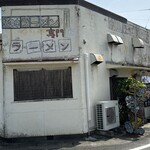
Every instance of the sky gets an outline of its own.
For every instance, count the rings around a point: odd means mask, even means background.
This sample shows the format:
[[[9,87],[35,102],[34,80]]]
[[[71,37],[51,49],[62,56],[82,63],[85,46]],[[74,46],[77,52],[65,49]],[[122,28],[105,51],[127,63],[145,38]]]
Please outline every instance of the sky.
[[[127,20],[139,25],[145,28],[150,29],[150,0],[85,0],[87,1],[98,6],[110,11],[126,18]]]
[[[150,29],[150,0],[85,0],[87,1],[105,9],[117,14],[126,18],[127,20],[144,27],[145,28]],[[0,21],[0,33],[1,31],[1,20]],[[1,12],[0,15],[1,16]],[[1,17],[0,18],[1,19]]]

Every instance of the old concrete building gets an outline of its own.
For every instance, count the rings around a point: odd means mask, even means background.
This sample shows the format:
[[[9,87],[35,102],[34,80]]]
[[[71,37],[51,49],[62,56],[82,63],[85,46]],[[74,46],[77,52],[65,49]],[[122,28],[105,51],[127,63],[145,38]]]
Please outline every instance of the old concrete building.
[[[115,76],[124,78],[136,73],[140,79],[143,74],[149,77],[150,63],[150,31],[135,24],[122,17],[82,0],[50,0],[44,0],[40,1],[34,0],[28,0],[24,1],[16,0],[5,0],[0,3],[2,10],[2,51],[0,51],[0,132],[1,136],[6,137],[44,136],[50,135],[73,134],[79,134],[86,133],[92,130],[96,129],[96,123],[95,106],[98,101],[107,101],[113,99],[112,88],[110,82],[113,81],[112,77]]]

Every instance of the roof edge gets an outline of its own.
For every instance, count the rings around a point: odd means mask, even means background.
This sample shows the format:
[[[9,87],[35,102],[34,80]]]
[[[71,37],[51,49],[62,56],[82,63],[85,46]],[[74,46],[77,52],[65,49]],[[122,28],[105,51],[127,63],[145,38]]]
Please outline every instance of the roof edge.
[[[0,0],[0,7],[5,6],[16,6],[33,5],[76,5],[74,4],[79,5],[91,10],[104,15],[119,21],[125,23],[127,23],[127,19],[114,13],[109,11],[105,9],[95,5],[83,0],[55,0],[27,0],[24,1],[20,0]]]
[[[79,0],[70,0],[72,1],[68,0],[23,0],[25,1],[19,0],[0,0],[0,6],[19,6],[23,5],[21,6],[28,5],[61,5],[65,4],[63,5],[75,4],[79,4]]]
[[[121,16],[114,13],[103,8],[88,2],[83,0],[79,0],[79,5],[94,11],[109,17],[124,23],[127,23],[127,19]]]

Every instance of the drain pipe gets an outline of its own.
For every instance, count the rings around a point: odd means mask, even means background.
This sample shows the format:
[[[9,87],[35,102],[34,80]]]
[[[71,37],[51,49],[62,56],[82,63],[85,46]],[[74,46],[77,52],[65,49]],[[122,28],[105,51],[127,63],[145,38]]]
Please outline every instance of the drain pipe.
[[[90,129],[91,115],[91,111],[90,104],[91,106],[90,93],[90,87],[89,78],[90,80],[89,73],[90,66],[89,63],[89,54],[85,53],[84,55],[85,59],[85,78],[86,92],[85,90],[86,94],[86,99],[87,113],[87,118],[88,132],[88,136],[90,136]]]

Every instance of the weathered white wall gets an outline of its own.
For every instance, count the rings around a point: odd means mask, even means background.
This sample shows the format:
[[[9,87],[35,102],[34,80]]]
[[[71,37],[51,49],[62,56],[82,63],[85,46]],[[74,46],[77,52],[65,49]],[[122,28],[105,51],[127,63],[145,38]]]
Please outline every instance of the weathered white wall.
[[[69,134],[82,133],[87,131],[83,128],[83,121],[84,119],[83,112],[85,108],[82,107],[82,100],[80,95],[81,95],[82,90],[80,87],[80,76],[79,65],[77,64],[58,64],[44,65],[40,64],[42,65],[34,65],[12,66],[6,66],[5,76],[4,78],[5,82],[4,86],[5,94],[4,92],[5,98],[5,126],[6,132],[5,130],[6,137],[32,136],[51,135]],[[26,70],[34,68],[56,68],[67,67],[68,65],[72,67],[73,89],[73,98],[58,100],[47,100],[39,102],[14,102],[13,89],[13,69],[22,69]]]
[[[149,32],[134,25],[129,23],[127,25],[85,8],[78,6],[62,6],[39,6],[31,7],[27,6],[21,7],[2,7],[2,14],[4,17],[11,16],[27,16],[31,17],[34,16],[59,15],[60,23],[58,36],[53,37],[49,35],[49,29],[47,33],[47,28],[37,28],[3,29],[3,60],[5,63],[4,82],[5,120],[5,137],[53,135],[83,133],[88,132],[88,125],[87,121],[89,120],[89,124],[90,130],[96,128],[95,119],[95,105],[97,101],[110,100],[110,88],[109,81],[110,73],[109,68],[107,68],[106,62],[123,64],[142,65],[149,66],[149,54],[148,50],[149,44]],[[33,102],[14,102],[13,87],[13,69],[25,69],[66,67],[71,65],[72,69],[73,89],[73,99],[66,99],[49,101]],[[41,63],[19,65],[11,64],[11,62],[19,61],[48,60],[56,60],[77,58],[79,57],[78,63],[68,63],[64,61],[64,64],[58,62],[53,64],[46,65]],[[132,43],[132,37],[137,35],[145,41],[147,46],[144,49],[141,55],[141,49],[133,50]],[[124,44],[118,46],[109,44],[107,40],[107,33],[111,33],[119,36],[123,39]],[[98,65],[90,65],[90,60],[89,53],[101,54],[104,58],[104,62]],[[89,85],[88,102],[87,101],[87,89],[86,76],[85,53],[88,57],[88,71],[89,77],[87,81]],[[127,77],[132,73],[132,69],[127,71],[120,69],[118,71],[120,77]],[[51,51],[47,52],[46,49],[47,44],[52,46]],[[62,28],[64,32],[64,36],[60,31]],[[19,49],[16,50],[16,45],[19,45]],[[34,26],[36,21],[34,19],[33,21]],[[131,27],[133,27],[133,32],[131,31]],[[143,62],[141,64],[141,60],[146,60]],[[135,52],[140,51],[139,54]],[[138,29],[142,29],[139,32]]]
[[[54,59],[56,60],[65,59],[65,60],[77,57],[79,55],[77,39],[78,39],[77,20],[75,8],[74,6],[57,6],[22,6],[21,8],[16,6],[10,7],[2,7],[3,23],[3,50],[4,52],[3,57],[3,61],[7,62],[9,61],[13,61],[46,60],[50,60]],[[51,26],[51,28],[48,27]]]
[[[80,25],[80,34],[82,31],[81,38],[81,44],[85,46],[88,51],[97,52],[101,53],[104,57],[105,61],[112,63],[122,64],[126,65],[145,66],[150,66],[150,54],[149,50],[150,44],[150,31],[144,28],[130,22],[127,22],[127,24],[118,21],[113,19],[108,16],[106,16],[82,7],[81,6],[79,11]],[[108,44],[107,37],[107,33],[110,33],[121,37],[124,43],[120,45],[118,45]],[[144,48],[138,48],[134,49],[133,47],[132,40],[133,36],[142,39],[144,42]]]
[[[150,54],[149,50],[150,44],[150,31],[144,28],[130,22],[129,22],[126,24],[116,21],[110,18],[108,18],[108,28],[110,33],[115,34],[119,36],[123,39],[124,43],[123,45],[116,47],[111,48],[111,46],[109,49],[112,53],[112,57],[111,57],[108,59],[112,58],[112,61],[117,63],[121,63],[127,65],[131,65],[146,66],[150,66]],[[144,42],[144,48],[137,48],[133,49],[132,44],[132,38],[135,37],[142,39]]]
[[[134,72],[134,69],[117,69],[118,73],[118,77],[129,77],[134,74],[135,70]]]
[[[85,70],[86,65],[85,67],[84,55],[85,53],[89,54],[90,53],[100,54],[105,58],[107,55],[107,50],[106,35],[108,29],[107,28],[107,23],[104,19],[106,18],[101,15],[95,12],[94,12],[80,6],[79,11],[79,30],[80,40],[79,38],[80,55],[82,60],[81,63],[81,70]],[[96,127],[95,120],[95,105],[97,101],[99,101],[110,100],[110,96],[109,77],[109,71],[106,67],[105,62],[102,63],[98,65],[90,65],[90,62],[89,64],[89,78],[90,92],[89,97],[90,95],[90,108],[86,108],[91,110],[90,111],[91,119],[90,122],[90,128],[92,129]],[[81,74],[82,78],[81,80],[85,80],[85,73]],[[84,84],[81,88],[86,88]],[[90,61],[90,57],[89,60]]]
[[[79,32],[80,37],[79,41],[80,55],[82,59],[81,64],[81,70],[85,70],[84,60],[83,62],[84,57],[84,53],[90,53],[101,54],[104,59],[104,63],[97,65],[89,65],[90,69],[89,72],[90,76],[89,80],[90,88],[90,98],[91,122],[90,127],[93,128],[95,127],[95,109],[94,107],[97,101],[104,100],[110,100],[110,88],[109,79],[110,75],[109,68],[107,69],[106,63],[125,65],[146,66],[150,66],[149,52],[148,48],[150,39],[149,40],[149,35],[150,35],[149,31],[143,28],[129,22],[125,24],[93,11],[83,7],[79,7],[78,11],[79,17],[78,15],[79,21]],[[107,37],[107,32],[121,37],[124,43],[120,45],[116,45],[108,44]],[[142,39],[145,43],[144,49],[133,49],[132,42],[132,37],[137,37]],[[118,77],[128,77],[132,75],[135,69],[124,68],[118,70]],[[82,81],[84,78],[86,74],[82,74]],[[84,86],[81,87],[84,88]]]
[[[4,112],[3,107],[4,103],[3,102],[3,72],[2,57],[2,51],[0,47],[0,136],[3,136],[4,129],[3,131],[4,127],[3,129],[4,125],[4,123],[3,110]]]
[[[78,21],[76,15],[76,6],[35,6],[33,10],[33,6],[31,7],[2,7],[2,15],[6,17],[7,16],[45,15],[59,15],[60,21],[60,29],[64,29],[64,37],[60,34],[54,37],[47,36],[47,28],[43,28],[39,29],[35,28],[11,29],[3,29],[3,62],[5,62],[4,85],[5,117],[5,137],[13,137],[36,136],[69,134],[86,133],[87,131],[86,111],[84,89],[80,88],[82,83],[81,78],[82,71],[80,69],[80,60],[76,63],[68,63],[68,61],[62,63],[58,61],[48,64],[37,63],[33,64],[28,63],[25,65],[19,65],[11,64],[12,61],[29,61],[38,60],[38,61],[47,59],[50,60],[56,59],[57,60],[65,59],[65,60],[79,57],[78,38]],[[13,69],[21,69],[26,70],[40,68],[63,68],[68,66],[72,67],[73,98],[56,100],[49,100],[34,102],[14,102],[13,79]],[[28,53],[28,49],[27,44],[30,40],[32,47],[37,46],[31,42],[37,40],[41,42],[51,40],[57,43],[55,49],[56,51],[45,53],[43,47],[39,47],[36,52]],[[70,42],[68,47],[64,51],[60,51],[59,40],[69,40]],[[22,41],[23,44],[22,49],[16,51],[13,47],[17,47],[10,42]]]

